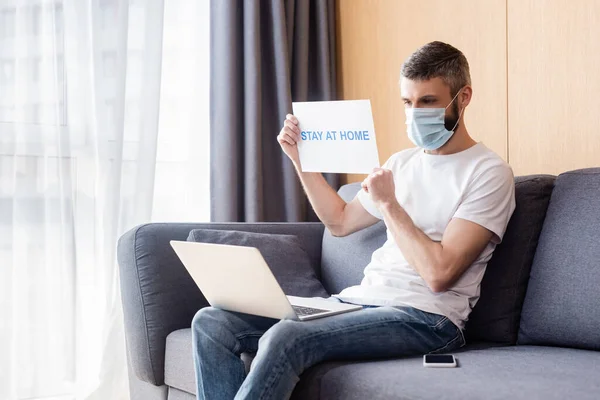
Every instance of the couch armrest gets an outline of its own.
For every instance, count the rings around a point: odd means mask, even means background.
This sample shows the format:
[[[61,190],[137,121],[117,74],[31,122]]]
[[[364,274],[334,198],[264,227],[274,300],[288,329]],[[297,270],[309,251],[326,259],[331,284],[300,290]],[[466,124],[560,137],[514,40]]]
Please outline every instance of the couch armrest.
[[[248,231],[262,233],[289,234],[297,235],[309,255],[316,272],[320,275],[321,244],[324,227],[318,223],[152,223],[139,226],[127,232],[119,239],[117,256],[120,272],[120,279],[127,347],[132,369],[141,380],[157,385],[164,384],[164,363],[166,336],[173,331],[190,326],[194,315],[199,309],[208,305],[206,300],[191,278],[170,246],[170,240],[186,240],[192,229],[214,229]]]

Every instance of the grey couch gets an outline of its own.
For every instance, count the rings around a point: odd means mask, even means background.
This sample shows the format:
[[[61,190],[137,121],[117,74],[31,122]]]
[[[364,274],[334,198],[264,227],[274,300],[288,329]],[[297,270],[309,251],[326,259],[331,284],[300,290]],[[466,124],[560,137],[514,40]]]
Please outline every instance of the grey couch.
[[[600,168],[568,172],[559,176],[529,176],[516,178],[517,206],[502,244],[497,247],[483,280],[480,300],[474,309],[466,328],[467,345],[456,353],[459,369],[425,369],[421,357],[360,362],[332,361],[315,366],[304,373],[292,396],[296,399],[600,399]],[[192,356],[190,324],[195,312],[208,304],[170,247],[169,240],[185,240],[192,229],[219,229],[292,234],[299,237],[326,289],[332,294],[359,281],[372,252],[385,241],[385,231],[382,223],[344,238],[333,238],[320,223],[204,224],[164,223],[142,225],[128,232],[120,239],[118,249],[132,400],[193,399],[195,390]],[[347,201],[360,189],[354,184],[344,186],[339,192]]]

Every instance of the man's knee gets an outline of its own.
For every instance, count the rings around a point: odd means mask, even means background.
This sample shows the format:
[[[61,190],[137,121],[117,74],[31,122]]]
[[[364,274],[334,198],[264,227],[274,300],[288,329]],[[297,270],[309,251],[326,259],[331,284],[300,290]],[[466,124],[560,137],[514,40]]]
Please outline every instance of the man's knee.
[[[205,334],[209,332],[213,331],[217,328],[221,327],[226,321],[226,316],[224,311],[213,307],[204,307],[197,312],[193,318],[191,326],[193,334],[197,336],[201,334]]]
[[[305,332],[306,325],[299,321],[287,320],[281,320],[274,325],[268,330],[265,333],[259,340],[259,348],[262,347],[266,349],[270,348],[287,351],[292,349],[301,338]]]
[[[319,353],[310,348],[310,339],[313,335],[309,325],[303,322],[290,320],[282,320],[271,327],[263,336],[259,342],[259,352],[262,351],[264,356],[269,357],[283,356],[287,358],[295,371],[299,374],[303,372],[306,368],[315,364],[319,359]]]

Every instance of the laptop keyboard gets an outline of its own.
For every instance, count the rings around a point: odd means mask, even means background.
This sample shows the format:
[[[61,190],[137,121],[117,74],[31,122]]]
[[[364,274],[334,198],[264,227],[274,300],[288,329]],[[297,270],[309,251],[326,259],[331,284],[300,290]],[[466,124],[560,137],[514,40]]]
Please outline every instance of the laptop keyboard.
[[[327,312],[331,310],[326,310],[313,308],[294,305],[292,307],[298,316],[305,316],[317,314]]]

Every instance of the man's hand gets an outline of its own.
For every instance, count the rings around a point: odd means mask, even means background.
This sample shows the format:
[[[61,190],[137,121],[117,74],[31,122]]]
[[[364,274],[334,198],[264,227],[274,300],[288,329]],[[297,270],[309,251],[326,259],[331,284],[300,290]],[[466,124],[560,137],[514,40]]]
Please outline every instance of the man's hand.
[[[291,114],[288,114],[281,130],[277,138],[280,145],[285,154],[290,158],[296,168],[298,168],[300,164],[297,143],[300,139],[300,131],[297,118]]]
[[[373,201],[378,208],[383,205],[396,203],[395,186],[393,179],[393,175],[391,170],[380,168],[375,168],[371,174],[362,182],[362,188],[368,193],[370,193]]]

